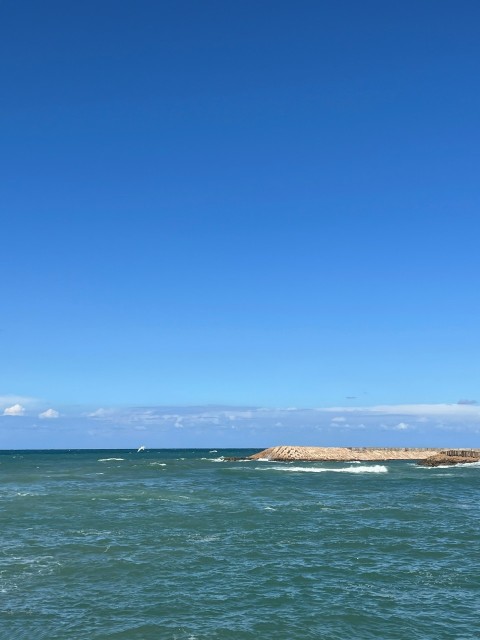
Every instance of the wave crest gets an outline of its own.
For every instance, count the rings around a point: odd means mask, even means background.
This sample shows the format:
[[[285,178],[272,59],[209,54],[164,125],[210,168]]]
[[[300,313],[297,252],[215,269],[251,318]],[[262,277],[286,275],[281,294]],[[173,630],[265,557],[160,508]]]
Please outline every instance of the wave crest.
[[[366,473],[388,473],[388,468],[383,465],[364,465],[366,466],[350,467],[337,469],[333,468],[306,467],[292,466],[278,466],[256,467],[256,470],[270,471],[304,472],[307,473],[322,473],[326,472],[339,473],[353,473],[357,474]]]

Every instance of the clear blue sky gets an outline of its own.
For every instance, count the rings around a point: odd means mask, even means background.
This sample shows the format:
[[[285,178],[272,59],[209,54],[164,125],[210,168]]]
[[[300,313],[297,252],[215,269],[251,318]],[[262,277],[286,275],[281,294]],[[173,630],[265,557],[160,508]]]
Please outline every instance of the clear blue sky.
[[[91,407],[212,404],[287,407],[317,407],[417,403],[447,403],[479,398],[480,312],[479,280],[480,4],[474,0],[365,1],[348,0],[284,1],[15,1],[0,5],[1,102],[0,396],[39,399],[47,407],[82,405]]]

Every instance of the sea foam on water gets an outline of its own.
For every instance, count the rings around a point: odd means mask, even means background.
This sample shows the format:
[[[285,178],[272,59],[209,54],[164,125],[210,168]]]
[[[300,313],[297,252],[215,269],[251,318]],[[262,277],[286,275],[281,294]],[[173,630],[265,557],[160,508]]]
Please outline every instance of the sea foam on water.
[[[330,472],[335,473],[353,473],[357,474],[368,473],[388,473],[388,468],[383,465],[368,465],[356,467],[350,467],[337,469],[333,468],[305,467],[293,466],[279,466],[255,467],[255,470],[270,471],[282,471],[306,473],[326,473]]]

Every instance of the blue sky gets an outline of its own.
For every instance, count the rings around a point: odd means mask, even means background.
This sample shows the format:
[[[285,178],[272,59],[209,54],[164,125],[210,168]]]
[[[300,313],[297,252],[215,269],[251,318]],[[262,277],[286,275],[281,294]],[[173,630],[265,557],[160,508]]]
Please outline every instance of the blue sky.
[[[278,408],[360,410],[370,417],[351,439],[410,443],[417,436],[395,424],[429,425],[432,445],[446,437],[439,424],[462,430],[471,439],[478,411],[457,401],[479,399],[479,181],[480,43],[478,37],[480,6],[474,0],[409,2],[357,1],[122,2],[20,1],[1,3],[0,200],[1,231],[0,396],[0,434],[6,446],[87,446],[138,442],[131,415],[155,446],[246,444],[343,442],[341,423],[304,421],[300,413],[285,424],[275,414]],[[270,408],[272,423],[254,413],[256,436],[245,423],[236,440],[198,418],[199,428],[162,430],[167,413],[201,416],[201,406],[236,409]],[[425,406],[446,408],[448,418],[426,423],[405,418],[387,424],[374,407],[418,406],[417,420],[425,419]]]

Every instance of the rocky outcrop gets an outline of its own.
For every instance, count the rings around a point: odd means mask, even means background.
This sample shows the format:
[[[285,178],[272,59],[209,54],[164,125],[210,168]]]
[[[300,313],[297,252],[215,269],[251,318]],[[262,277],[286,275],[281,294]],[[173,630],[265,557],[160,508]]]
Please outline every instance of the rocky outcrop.
[[[480,450],[472,450],[445,450],[418,462],[423,466],[434,467],[438,466],[462,464],[480,462]]]
[[[377,461],[400,460],[422,460],[440,453],[442,449],[430,448],[381,448],[363,447],[359,448],[353,447],[312,447],[290,446],[276,446],[262,451],[249,457],[252,460],[293,461],[323,461],[327,462],[336,461],[350,462],[355,461]]]

